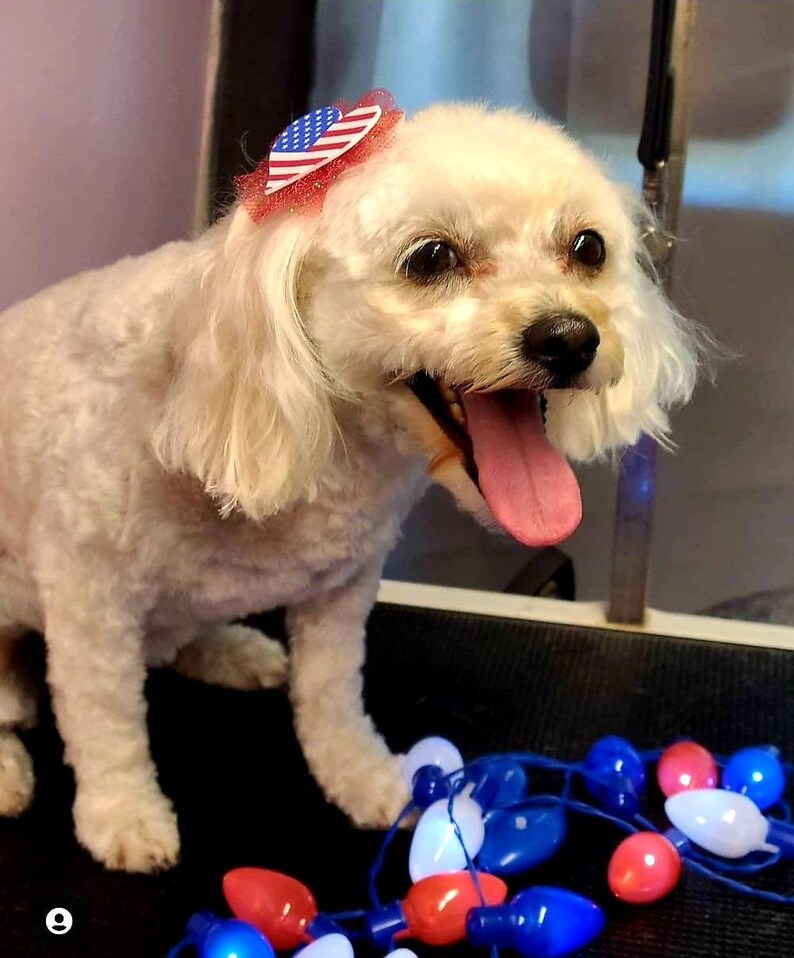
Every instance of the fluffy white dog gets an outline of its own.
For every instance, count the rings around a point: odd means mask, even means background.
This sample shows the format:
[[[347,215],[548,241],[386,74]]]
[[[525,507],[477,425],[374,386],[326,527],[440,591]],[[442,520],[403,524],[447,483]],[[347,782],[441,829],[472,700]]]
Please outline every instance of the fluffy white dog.
[[[74,277],[6,311],[0,322],[0,814],[17,815],[30,803],[34,780],[30,758],[13,729],[33,721],[36,700],[16,669],[12,646],[27,628],[44,632],[54,712],[77,783],[74,818],[79,841],[106,866],[144,872],[171,866],[179,855],[175,810],[160,790],[146,737],[145,667],[170,664],[187,676],[236,688],[272,687],[288,679],[298,739],[324,793],[360,825],[387,824],[405,799],[398,766],[361,706],[361,676],[365,625],[384,561],[402,521],[430,478],[448,486],[466,511],[532,545],[557,541],[572,531],[580,516],[578,489],[565,457],[583,461],[634,441],[642,431],[665,437],[668,406],[690,397],[698,356],[692,337],[647,274],[634,202],[608,181],[593,160],[557,129],[511,112],[447,104],[400,123],[388,144],[330,185],[321,212],[280,212],[257,223],[240,204],[205,235]],[[287,606],[291,651],[253,630],[226,622],[276,606]]]

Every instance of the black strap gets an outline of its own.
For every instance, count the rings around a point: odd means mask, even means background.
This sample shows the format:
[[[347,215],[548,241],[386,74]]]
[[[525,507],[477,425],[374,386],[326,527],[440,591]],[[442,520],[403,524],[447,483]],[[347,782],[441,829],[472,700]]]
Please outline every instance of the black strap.
[[[308,110],[313,66],[313,38],[317,0],[225,0],[223,7],[223,48],[216,89],[212,155],[211,194],[213,201],[212,219],[223,213],[234,196],[233,176],[250,171],[268,152],[273,139],[290,123]]]
[[[670,146],[670,121],[674,89],[670,66],[673,26],[676,0],[654,0],[648,77],[643,126],[638,149],[638,158],[645,169],[652,170],[668,159]]]

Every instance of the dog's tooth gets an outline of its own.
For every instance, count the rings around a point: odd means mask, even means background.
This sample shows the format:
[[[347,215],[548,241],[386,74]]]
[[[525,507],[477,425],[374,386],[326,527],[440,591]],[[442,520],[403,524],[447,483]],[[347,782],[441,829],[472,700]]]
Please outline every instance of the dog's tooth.
[[[456,402],[458,398],[456,392],[448,385],[442,381],[439,384],[440,393],[447,403],[451,404]]]
[[[466,425],[466,418],[462,407],[458,401],[455,401],[450,404],[449,408],[453,419],[461,425]]]

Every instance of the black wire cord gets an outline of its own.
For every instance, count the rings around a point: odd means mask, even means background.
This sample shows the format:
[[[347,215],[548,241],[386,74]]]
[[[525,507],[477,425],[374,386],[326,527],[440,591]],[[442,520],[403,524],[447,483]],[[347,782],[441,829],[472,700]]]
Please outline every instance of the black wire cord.
[[[644,169],[652,171],[668,159],[670,147],[670,123],[674,89],[674,82],[670,70],[671,49],[676,0],[653,0],[651,46],[643,125],[637,155]]]

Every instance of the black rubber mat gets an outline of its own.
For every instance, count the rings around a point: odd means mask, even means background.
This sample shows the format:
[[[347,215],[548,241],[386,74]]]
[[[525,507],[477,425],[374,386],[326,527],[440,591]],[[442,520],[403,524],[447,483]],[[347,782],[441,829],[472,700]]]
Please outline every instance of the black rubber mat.
[[[176,801],[183,837],[183,861],[176,870],[154,878],[105,873],[75,844],[70,826],[71,776],[60,764],[60,745],[49,717],[25,738],[37,762],[38,788],[33,808],[18,821],[0,821],[0,955],[4,958],[40,958],[63,954],[78,958],[160,958],[180,938],[184,920],[196,909],[224,910],[219,883],[224,870],[244,864],[285,870],[310,885],[325,911],[365,907],[367,872],[381,837],[358,831],[324,801],[308,775],[292,733],[287,699],[282,692],[238,693],[205,687],[164,672],[149,681],[151,735],[164,789]],[[780,651],[548,625],[380,605],[372,614],[366,684],[369,708],[393,748],[404,749],[421,736],[435,732],[454,739],[468,758],[487,752],[520,748],[577,760],[600,735],[621,733],[646,749],[688,734],[719,753],[750,743],[775,742],[789,758],[794,756],[794,655]],[[667,901],[639,909],[612,900],[604,881],[610,852],[621,836],[609,826],[574,820],[564,849],[555,859],[510,886],[516,890],[532,884],[560,884],[592,896],[608,911],[608,930],[584,955],[614,958],[769,958],[794,954],[794,911],[752,900],[689,875]],[[397,898],[405,889],[408,836],[400,836],[385,875],[385,890]],[[76,921],[71,933],[55,938],[45,930],[43,917],[54,906],[70,908]],[[781,865],[763,879],[765,887],[794,892],[794,866]],[[419,955],[440,954],[417,944]],[[447,953],[467,955],[462,946]],[[357,945],[357,956],[372,953]]]

